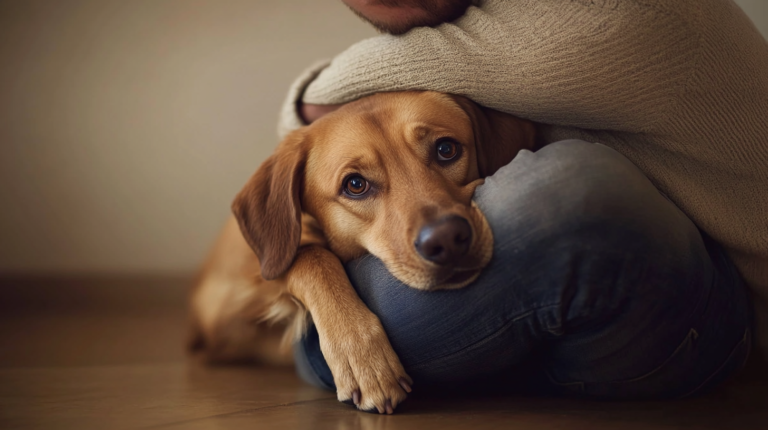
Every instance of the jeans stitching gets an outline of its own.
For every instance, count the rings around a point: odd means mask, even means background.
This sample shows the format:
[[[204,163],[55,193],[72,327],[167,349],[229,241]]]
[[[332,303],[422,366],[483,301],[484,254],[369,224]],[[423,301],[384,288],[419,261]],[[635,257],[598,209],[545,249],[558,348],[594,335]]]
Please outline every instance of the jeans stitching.
[[[578,387],[578,391],[582,392],[586,392],[586,383],[583,381],[561,382],[555,379],[547,369],[544,369],[544,372],[550,382],[561,387],[567,387],[574,386]]]
[[[693,395],[704,387],[728,365],[734,355],[741,346],[747,343],[749,348],[750,330],[749,327],[742,338],[731,351],[726,359],[714,372],[695,388],[687,393],[677,398],[685,398]],[[659,366],[642,376],[627,380],[608,382],[605,384],[621,384],[637,382],[647,378],[651,376],[660,370],[666,365],[679,353],[681,348],[693,341],[699,336],[695,329],[691,329],[685,339],[667,359]],[[544,371],[552,383],[562,387],[576,386],[580,392],[586,392],[586,382],[582,381],[562,382],[555,380],[548,371]],[[743,367],[749,354],[747,353],[741,367]]]
[[[652,370],[641,376],[632,379],[610,382],[610,384],[621,384],[637,382],[650,377],[662,369],[677,356],[680,351],[685,347],[692,344],[699,336],[698,332],[693,328],[691,328],[685,339],[681,343],[664,362]]]
[[[708,377],[699,385],[691,391],[679,397],[684,398],[689,397],[693,395],[709,383],[710,379],[711,380],[723,370],[731,360],[734,355],[739,348],[746,343],[749,350],[750,344],[750,329],[748,328],[745,332],[744,337],[737,344],[732,350],[724,362]],[[743,367],[746,361],[749,356],[749,351],[746,352],[744,361],[741,366]]]
[[[698,333],[695,329],[691,328],[685,338],[663,363],[643,375],[631,379],[615,381],[603,382],[606,384],[623,384],[637,382],[652,376],[666,366],[671,360],[675,358],[682,348],[690,344],[698,338]],[[551,382],[559,386],[580,385],[581,391],[585,391],[586,381],[579,381],[561,382],[557,380],[547,371],[546,373]]]
[[[485,337],[452,353],[427,360],[423,362],[413,364],[408,368],[415,369],[423,368],[434,363],[434,362],[451,358],[460,355],[477,348],[494,339],[502,334],[510,328],[515,323],[534,314],[539,311],[550,308],[560,306],[560,304],[553,304],[533,309],[517,316],[504,323],[499,329]]]

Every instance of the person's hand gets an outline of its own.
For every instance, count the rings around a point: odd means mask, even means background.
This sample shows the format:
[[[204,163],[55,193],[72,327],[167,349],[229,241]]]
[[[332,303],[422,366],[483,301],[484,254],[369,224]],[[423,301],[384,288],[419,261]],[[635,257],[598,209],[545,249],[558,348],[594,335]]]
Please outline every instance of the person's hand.
[[[306,104],[299,101],[298,106],[298,111],[302,121],[306,124],[310,124],[323,116],[340,108],[343,104],[328,105]]]

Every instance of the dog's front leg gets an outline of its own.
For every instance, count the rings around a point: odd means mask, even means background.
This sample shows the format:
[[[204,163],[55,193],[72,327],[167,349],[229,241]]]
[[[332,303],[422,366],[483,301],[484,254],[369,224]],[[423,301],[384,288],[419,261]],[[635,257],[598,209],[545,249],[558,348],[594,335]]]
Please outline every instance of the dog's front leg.
[[[310,313],[317,328],[322,352],[333,374],[339,400],[345,402],[352,401],[359,409],[391,414],[396,406],[407,397],[406,392],[410,392],[411,379],[405,372],[398,357],[394,351],[379,320],[363,303],[352,286],[338,258],[327,249],[317,246],[307,246],[300,249],[291,268],[287,273],[288,291],[305,306]]]

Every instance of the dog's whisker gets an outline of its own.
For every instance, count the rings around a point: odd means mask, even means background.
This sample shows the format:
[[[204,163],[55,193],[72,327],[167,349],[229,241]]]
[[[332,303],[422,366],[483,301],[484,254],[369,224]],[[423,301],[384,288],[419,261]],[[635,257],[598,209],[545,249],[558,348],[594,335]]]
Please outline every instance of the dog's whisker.
[[[355,269],[359,269],[360,265],[366,262],[366,260],[370,259],[374,257],[372,254],[368,253],[363,256],[356,261]]]

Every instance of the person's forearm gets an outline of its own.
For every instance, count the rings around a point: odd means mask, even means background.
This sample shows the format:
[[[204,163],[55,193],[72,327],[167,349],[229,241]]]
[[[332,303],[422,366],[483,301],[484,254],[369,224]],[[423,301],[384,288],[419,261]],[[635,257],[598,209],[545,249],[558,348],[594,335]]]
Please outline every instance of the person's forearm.
[[[473,7],[458,21],[435,28],[418,28],[402,36],[381,36],[361,42],[340,55],[306,88],[303,97],[305,103],[322,105],[344,103],[378,91],[431,90],[468,96],[482,105],[542,122],[586,128],[611,128],[624,131],[639,132],[674,107],[674,92],[683,90],[690,74],[691,58],[696,55],[696,40],[688,30],[685,19],[637,2],[627,1],[615,9],[563,0],[490,0],[480,9]]]

